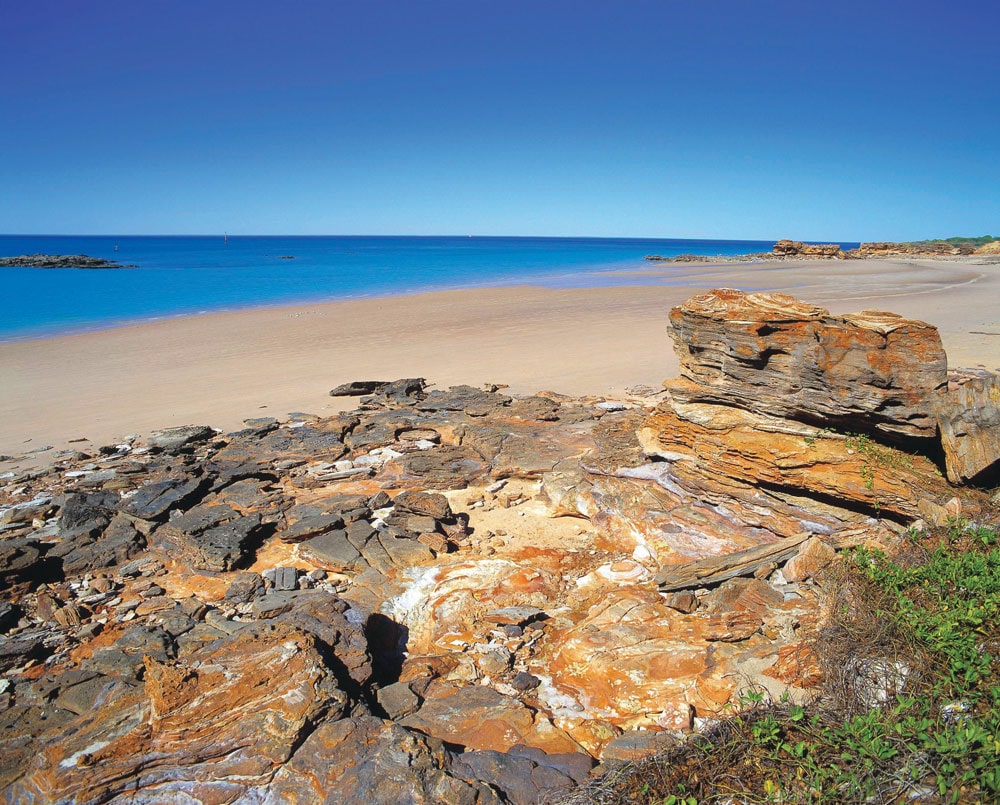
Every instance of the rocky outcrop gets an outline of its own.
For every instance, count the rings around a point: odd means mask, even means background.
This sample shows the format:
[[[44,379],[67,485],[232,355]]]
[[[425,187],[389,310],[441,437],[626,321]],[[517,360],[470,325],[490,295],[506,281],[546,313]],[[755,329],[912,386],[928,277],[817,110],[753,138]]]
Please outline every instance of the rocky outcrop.
[[[924,241],[911,243],[903,242],[877,242],[861,243],[858,248],[849,250],[844,255],[850,259],[858,259],[907,256],[914,257],[934,257],[972,255],[976,250],[974,245],[970,243],[952,243],[945,241]]]
[[[15,801],[63,801],[94,802],[141,792],[144,799],[175,797],[195,788],[201,801],[229,801],[270,780],[277,768],[291,757],[300,736],[311,722],[345,713],[349,700],[324,660],[313,637],[283,624],[260,624],[217,639],[175,661],[144,656],[144,685],[117,699],[112,712],[87,713],[74,721],[72,729],[39,737],[38,757],[9,790]]]
[[[883,313],[838,317],[787,297],[720,291],[695,298],[671,314],[685,375],[663,393],[617,399],[503,395],[497,386],[430,389],[422,378],[346,383],[334,391],[360,397],[357,411],[326,417],[255,418],[234,434],[196,425],[60,456],[49,468],[11,471],[0,484],[0,785],[12,801],[315,801],[535,803],[588,777],[592,765],[633,758],[732,709],[746,683],[799,700],[823,678],[811,646],[824,614],[823,574],[839,549],[860,544],[891,547],[908,524],[977,515],[984,501],[974,489],[955,490],[913,445],[933,445],[940,427],[951,480],[987,477],[996,463],[997,378],[986,372],[947,376],[935,329]]]
[[[838,259],[843,259],[845,255],[841,247],[837,244],[809,244],[788,239],[783,239],[776,242],[772,251],[775,256],[784,257],[800,257]]]
[[[109,260],[82,255],[52,255],[35,254],[9,257],[0,257],[0,267],[23,267],[49,269],[56,268],[99,269],[115,269],[132,268],[136,266],[126,266]]]
[[[938,331],[933,326],[884,312],[870,311],[843,317],[832,317],[827,310],[781,294],[751,294],[725,289],[694,297],[670,312],[671,331],[685,382],[670,384],[671,396],[680,403],[721,403],[780,418],[888,436],[934,438],[936,429],[934,398],[946,383],[947,362]]]

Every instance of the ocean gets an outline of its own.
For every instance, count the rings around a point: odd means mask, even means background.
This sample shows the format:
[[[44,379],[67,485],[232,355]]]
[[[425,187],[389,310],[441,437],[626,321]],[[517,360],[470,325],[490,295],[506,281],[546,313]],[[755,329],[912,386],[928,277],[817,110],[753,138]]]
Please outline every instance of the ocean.
[[[209,236],[0,236],[0,257],[27,254],[85,254],[138,266],[128,270],[0,268],[0,291],[5,302],[0,320],[0,342],[106,328],[133,322],[238,309],[405,294],[436,290],[531,283],[551,287],[595,287],[643,282],[630,272],[651,266],[644,255],[675,256],[681,254],[730,255],[770,250],[774,241],[487,237]]]

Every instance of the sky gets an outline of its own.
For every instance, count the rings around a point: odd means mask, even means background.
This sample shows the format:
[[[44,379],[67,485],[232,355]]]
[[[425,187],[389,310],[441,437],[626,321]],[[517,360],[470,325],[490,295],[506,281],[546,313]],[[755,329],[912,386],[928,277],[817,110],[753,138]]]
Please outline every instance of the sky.
[[[0,232],[24,234],[449,234],[836,240],[902,240],[1000,233],[1000,5],[996,0],[797,0],[506,0],[345,0],[266,2],[254,0],[0,0]]]

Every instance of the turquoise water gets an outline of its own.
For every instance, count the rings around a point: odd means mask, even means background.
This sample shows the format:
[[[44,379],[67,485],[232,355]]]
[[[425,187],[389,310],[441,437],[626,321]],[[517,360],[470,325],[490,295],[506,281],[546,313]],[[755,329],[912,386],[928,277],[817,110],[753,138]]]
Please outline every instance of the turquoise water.
[[[266,237],[109,236],[0,236],[0,256],[38,253],[91,255],[139,266],[130,270],[26,269],[0,267],[0,291],[4,300],[0,322],[0,340],[12,340],[109,327],[129,322],[234,309],[401,294],[432,290],[530,283],[553,287],[593,287],[642,281],[624,273],[649,266],[645,254],[736,254],[769,250],[773,241],[468,237]]]

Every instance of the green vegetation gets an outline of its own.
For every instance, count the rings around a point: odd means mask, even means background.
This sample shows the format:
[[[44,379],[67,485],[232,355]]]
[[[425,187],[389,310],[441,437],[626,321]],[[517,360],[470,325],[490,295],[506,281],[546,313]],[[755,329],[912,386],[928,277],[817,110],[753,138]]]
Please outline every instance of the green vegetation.
[[[978,237],[964,237],[960,236],[938,239],[932,239],[910,242],[910,245],[920,245],[945,244],[953,246],[959,246],[968,245],[977,248],[993,241],[1000,240],[1000,236],[983,235]]]
[[[996,527],[954,521],[949,528],[930,532],[912,532],[897,557],[862,548],[844,556],[822,583],[831,596],[832,616],[813,646],[826,676],[821,694],[808,706],[768,701],[764,694],[752,690],[743,695],[740,711],[704,735],[698,735],[668,751],[607,775],[570,802],[694,805],[717,802],[778,803],[885,803],[906,801],[968,803],[1000,801],[1000,551]]]

